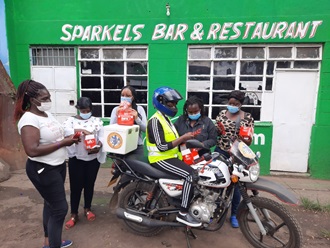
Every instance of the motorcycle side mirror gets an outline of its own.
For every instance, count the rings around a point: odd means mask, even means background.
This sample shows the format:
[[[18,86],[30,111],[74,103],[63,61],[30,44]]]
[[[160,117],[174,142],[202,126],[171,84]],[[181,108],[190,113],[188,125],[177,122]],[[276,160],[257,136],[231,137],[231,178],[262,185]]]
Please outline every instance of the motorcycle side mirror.
[[[212,160],[213,158],[211,154],[207,153],[206,152],[203,156],[206,161]]]
[[[190,139],[192,140],[187,140],[186,143],[185,142],[187,148],[204,148],[204,147],[203,143],[195,139]]]
[[[259,151],[257,151],[256,154],[257,159],[259,160],[261,156],[261,152]]]

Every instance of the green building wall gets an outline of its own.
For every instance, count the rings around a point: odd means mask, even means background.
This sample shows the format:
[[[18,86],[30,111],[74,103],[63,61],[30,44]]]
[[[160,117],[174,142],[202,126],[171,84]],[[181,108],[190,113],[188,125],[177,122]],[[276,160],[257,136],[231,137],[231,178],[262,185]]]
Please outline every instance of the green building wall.
[[[325,42],[324,46],[320,77],[320,83],[319,87],[317,104],[316,115],[316,120],[314,125],[312,129],[310,149],[309,160],[309,167],[312,177],[316,178],[325,179],[330,179],[330,158],[329,154],[330,146],[329,136],[330,130],[330,48],[329,39]],[[330,34],[330,31],[327,31],[328,35]]]
[[[312,177],[330,179],[330,158],[327,154],[329,149],[328,140],[330,128],[330,52],[329,44],[330,36],[330,5],[328,0],[320,0],[316,2],[305,0],[257,0],[253,1],[237,0],[226,1],[220,0],[199,1],[195,0],[158,1],[146,0],[135,1],[127,0],[114,1],[100,0],[59,0],[55,1],[47,0],[40,1],[34,0],[5,0],[6,20],[11,74],[13,82],[17,86],[22,81],[30,77],[29,46],[34,45],[96,46],[109,45],[148,45],[149,61],[149,70],[148,81],[149,99],[154,89],[161,85],[166,85],[176,88],[185,95],[186,89],[187,67],[187,47],[191,44],[242,44],[261,43],[265,44],[274,43],[322,43],[324,46],[320,77],[315,123],[312,129],[309,162],[309,166]],[[206,38],[208,28],[213,23],[261,22],[265,23],[284,22],[309,22],[322,20],[314,36],[310,32],[305,37],[289,38],[279,37],[265,40],[251,37],[251,33],[245,38],[241,35],[236,39],[215,40]],[[116,24],[127,25],[145,24],[141,38],[136,41],[116,41],[112,40],[98,41],[83,41],[79,39],[72,41],[63,41],[62,26],[66,24],[87,26],[92,25],[99,25],[103,26]],[[167,25],[185,23],[188,27],[183,40],[163,39],[151,40],[155,25],[162,23]],[[269,174],[272,129],[272,125],[268,123],[256,123],[256,132],[263,132],[267,137],[267,145],[253,147],[262,152],[262,163],[267,165],[261,169],[263,174]],[[189,36],[198,30],[198,23],[202,23],[204,34],[201,39],[194,40]],[[166,15],[166,3],[170,3],[170,16]],[[229,30],[228,37],[234,35],[234,30]],[[148,107],[152,109],[150,101]]]

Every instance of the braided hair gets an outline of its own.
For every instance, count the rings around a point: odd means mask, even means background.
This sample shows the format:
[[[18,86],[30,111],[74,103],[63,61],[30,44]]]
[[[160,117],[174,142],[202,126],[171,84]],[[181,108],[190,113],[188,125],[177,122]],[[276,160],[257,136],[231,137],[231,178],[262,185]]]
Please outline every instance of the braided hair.
[[[194,95],[190,97],[186,100],[186,101],[183,107],[183,116],[186,118],[188,118],[188,114],[187,110],[188,106],[190,106],[196,104],[199,106],[201,115],[203,118],[205,115],[204,104],[202,100],[198,97]]]
[[[33,80],[24,80],[19,86],[17,90],[16,97],[16,101],[14,113],[14,117],[16,121],[20,119],[20,118],[25,112],[26,111],[30,109],[31,105],[30,99],[38,96],[40,90],[43,90],[47,88],[42,84]]]

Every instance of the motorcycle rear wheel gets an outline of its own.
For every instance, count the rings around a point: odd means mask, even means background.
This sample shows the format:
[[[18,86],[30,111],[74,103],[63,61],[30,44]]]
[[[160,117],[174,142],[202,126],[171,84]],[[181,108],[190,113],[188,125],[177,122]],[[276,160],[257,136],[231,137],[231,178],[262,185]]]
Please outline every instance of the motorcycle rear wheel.
[[[295,218],[292,215],[284,206],[270,199],[262,197],[252,197],[251,200],[254,207],[267,233],[265,236],[262,235],[255,221],[249,211],[243,200],[239,205],[237,217],[239,222],[240,229],[250,244],[251,244],[255,247],[262,248],[274,248],[278,247],[285,248],[299,248],[302,244],[302,234],[301,229]]]
[[[145,206],[147,196],[151,190],[152,185],[147,183],[141,182],[135,182],[127,185],[120,193],[119,203],[119,207],[126,209],[131,209],[135,211],[142,211]],[[125,223],[129,231],[135,234],[147,237],[156,235],[162,231],[164,227],[151,227],[147,226],[128,220],[124,220]],[[162,208],[169,205],[168,204],[164,196],[161,196],[157,204],[153,203],[151,205],[152,208]],[[156,218],[165,221],[165,217]]]

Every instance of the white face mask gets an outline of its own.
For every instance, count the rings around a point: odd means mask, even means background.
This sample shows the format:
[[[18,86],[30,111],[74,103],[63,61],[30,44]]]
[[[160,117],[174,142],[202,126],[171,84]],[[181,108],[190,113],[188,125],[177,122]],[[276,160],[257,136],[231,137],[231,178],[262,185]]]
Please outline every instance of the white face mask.
[[[41,102],[36,99],[41,105],[40,106],[36,105],[36,106],[38,110],[43,112],[46,111],[50,110],[52,106],[52,102],[51,101],[47,102]]]

